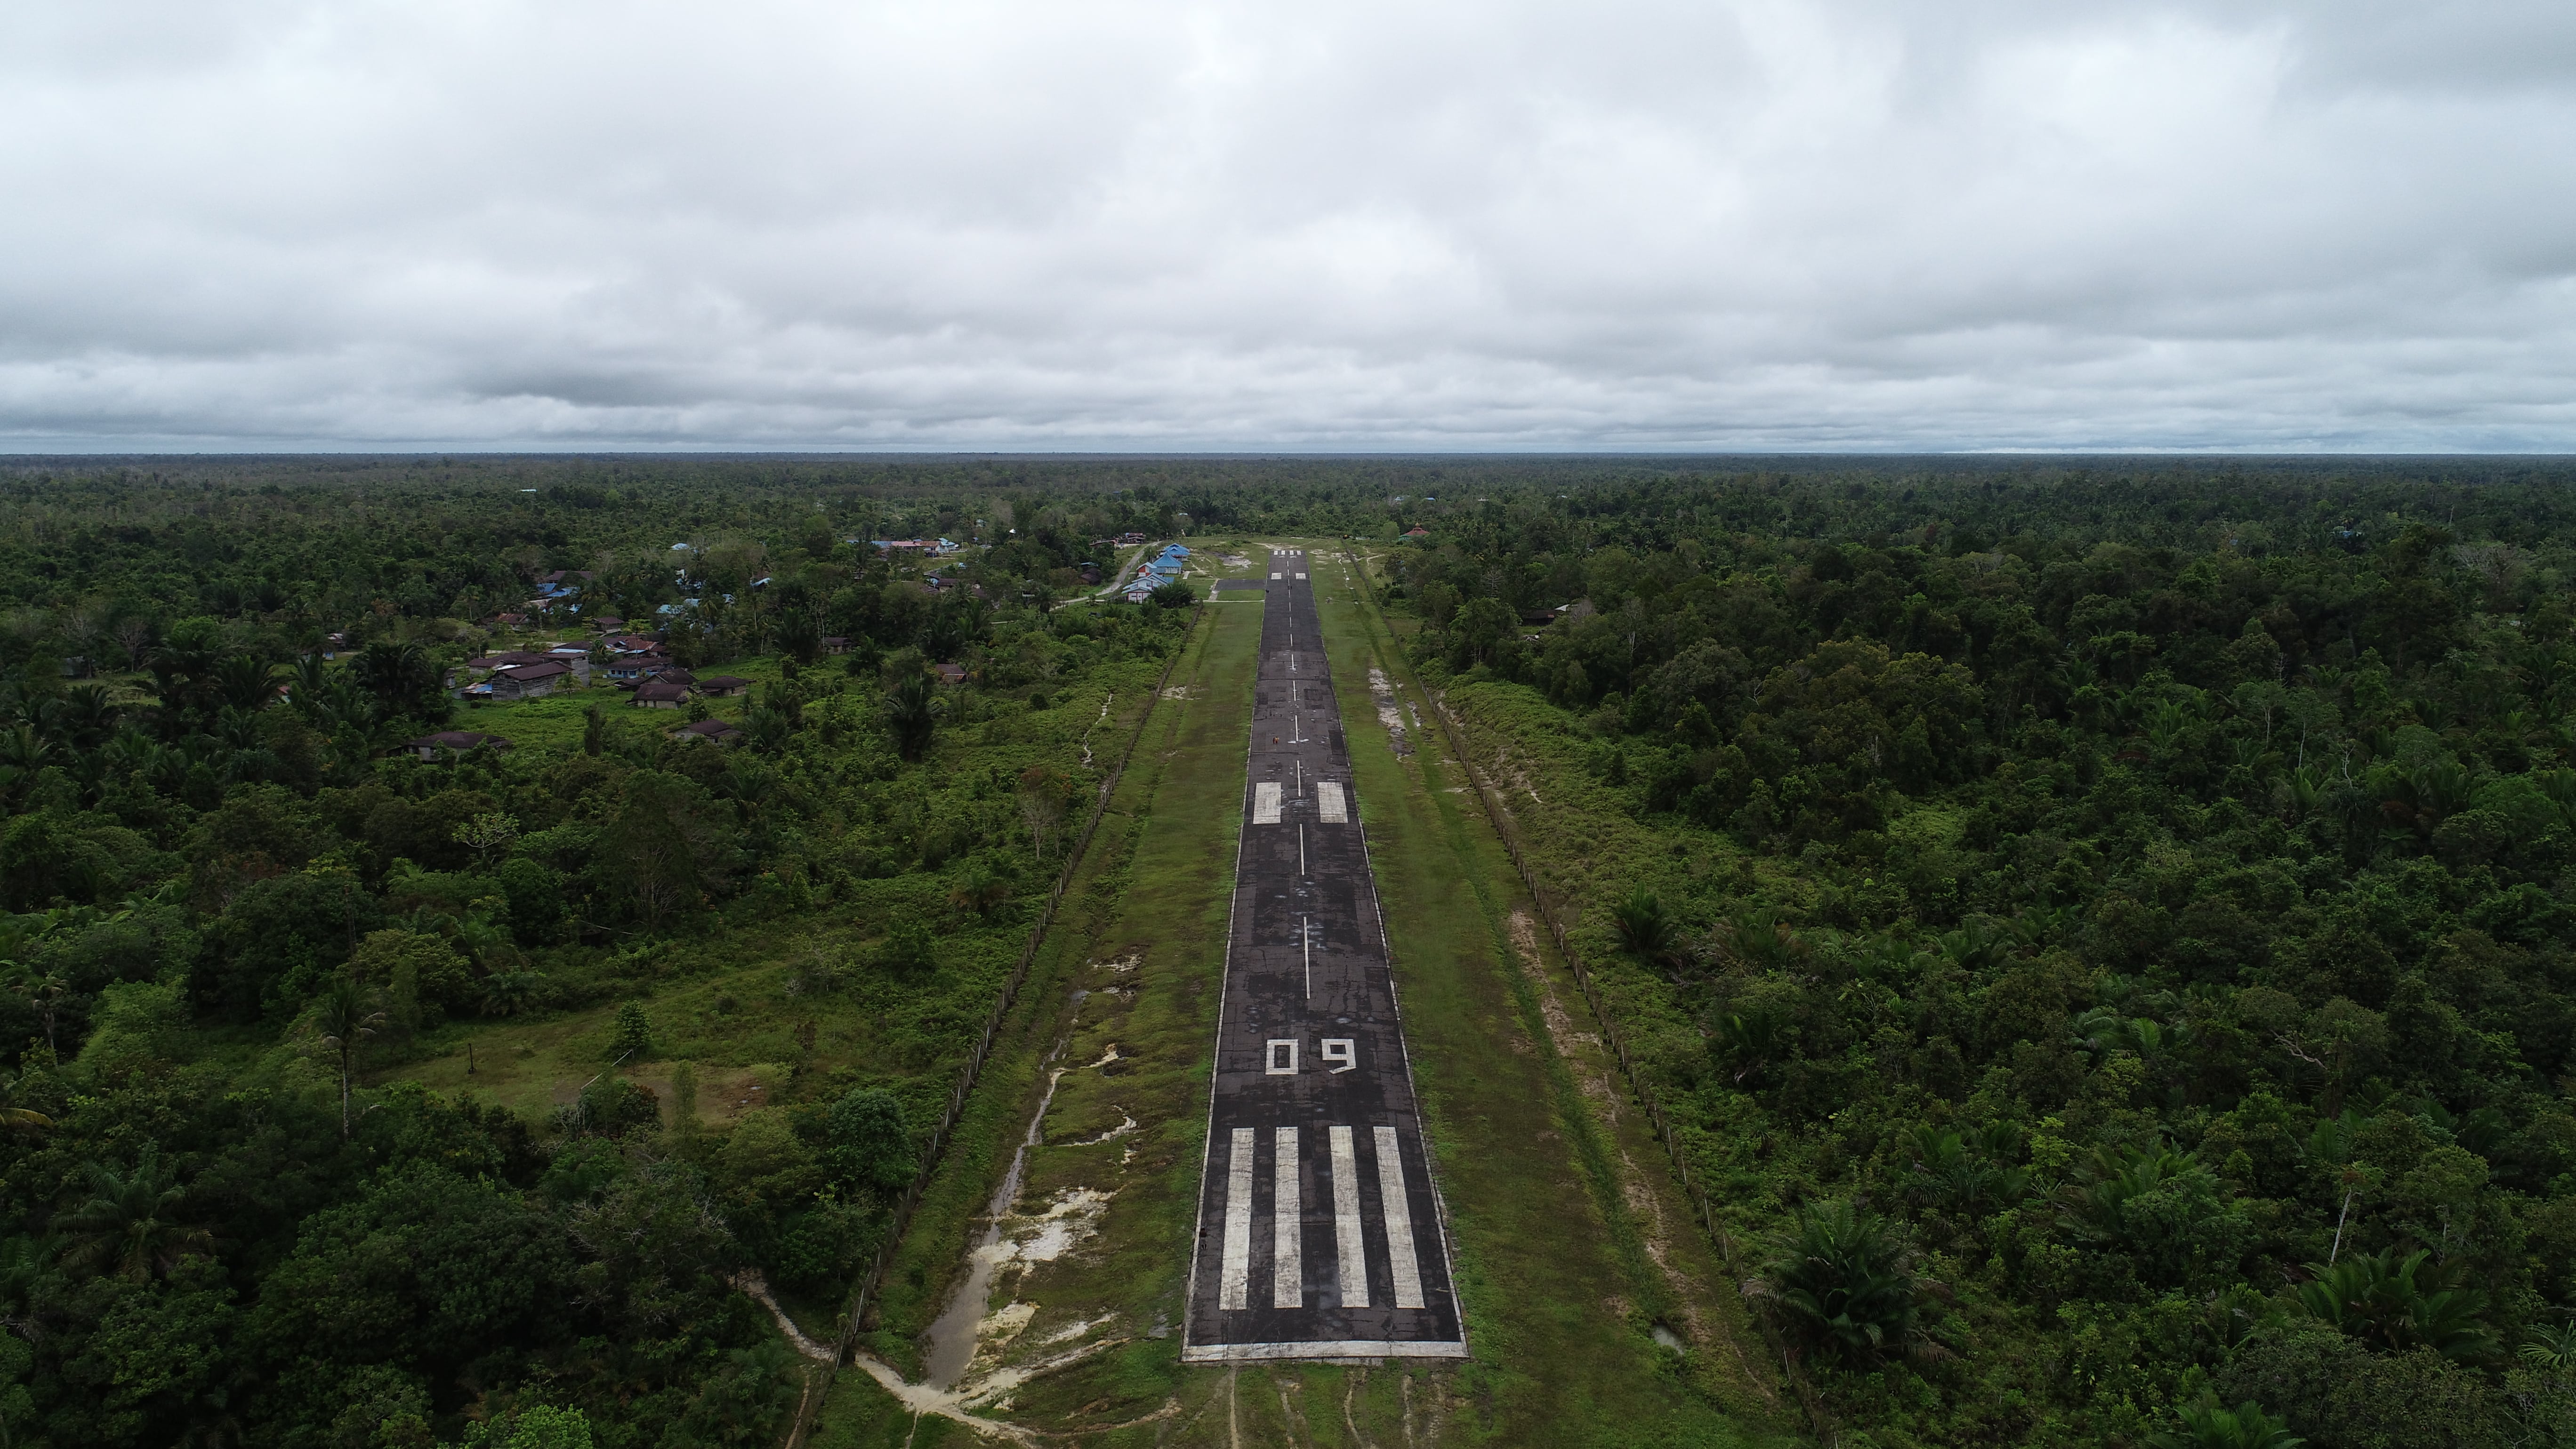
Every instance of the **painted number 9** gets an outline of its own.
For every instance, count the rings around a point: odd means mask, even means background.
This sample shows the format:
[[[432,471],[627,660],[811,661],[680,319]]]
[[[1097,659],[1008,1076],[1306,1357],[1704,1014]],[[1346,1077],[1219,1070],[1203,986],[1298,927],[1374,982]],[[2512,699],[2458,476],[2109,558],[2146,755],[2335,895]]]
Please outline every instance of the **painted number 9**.
[[[1356,1066],[1355,1039],[1325,1039],[1320,1042],[1320,1057],[1329,1067],[1329,1072],[1336,1073],[1354,1070]]]

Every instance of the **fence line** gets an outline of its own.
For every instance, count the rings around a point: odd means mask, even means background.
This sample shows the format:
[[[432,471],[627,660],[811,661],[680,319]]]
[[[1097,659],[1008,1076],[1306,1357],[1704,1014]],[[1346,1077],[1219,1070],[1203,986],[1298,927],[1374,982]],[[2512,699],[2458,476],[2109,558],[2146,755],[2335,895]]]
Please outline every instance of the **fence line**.
[[[1741,1284],[1745,1272],[1737,1242],[1717,1215],[1713,1200],[1693,1177],[1688,1156],[1655,1093],[1636,1068],[1622,1031],[1603,1003],[1592,974],[1573,944],[1563,915],[1524,852],[1515,820],[1465,744],[1464,723],[1442,697],[1423,690],[1453,755],[1463,770],[1535,907],[1577,983],[1604,1040],[1620,1064],[1629,1089],[1667,1153],[1674,1174],[1700,1224],[1719,1251],[1731,1275]],[[1826,1413],[1785,1348],[1756,1313],[1751,1316],[1781,1360],[1784,1373],[1798,1394],[1820,1441],[1832,1442]],[[1367,597],[1383,618],[1382,604],[1362,558],[1351,558]]]
[[[968,1061],[951,1092],[940,1122],[925,1144],[922,1166],[898,1203],[886,1239],[856,1283],[841,1319],[831,1364],[819,1373],[809,1366],[803,1391],[783,1449],[801,1449],[832,1379],[851,1359],[861,1322],[899,1248],[911,1218],[941,1164],[941,1156],[1046,937],[1059,907],[1174,671],[1196,638],[1206,603],[1194,604],[1188,629],[1155,684],[1116,763],[1104,778],[1094,805],[1031,929],[1031,933]]]

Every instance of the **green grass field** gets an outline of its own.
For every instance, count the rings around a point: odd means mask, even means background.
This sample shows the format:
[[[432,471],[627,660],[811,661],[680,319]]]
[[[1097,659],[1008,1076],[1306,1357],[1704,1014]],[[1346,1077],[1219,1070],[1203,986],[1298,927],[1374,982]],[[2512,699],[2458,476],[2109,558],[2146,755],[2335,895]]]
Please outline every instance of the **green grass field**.
[[[1734,1444],[1786,1442],[1777,1387],[1707,1246],[1693,1236],[1588,1039],[1555,1003],[1581,1004],[1531,932],[1502,852],[1434,747],[1399,759],[1371,701],[1369,669],[1392,660],[1379,622],[1333,565],[1315,576],[1386,912],[1411,1044],[1454,1234],[1474,1359],[1444,1367],[1284,1365],[1228,1370],[1182,1367],[1177,1336],[1206,1113],[1207,1067],[1238,818],[1258,610],[1212,607],[1181,663],[1051,945],[1050,986],[988,1076],[940,1185],[909,1236],[869,1342],[889,1361],[917,1374],[920,1340],[962,1261],[981,1208],[1049,1077],[1056,1082],[1004,1240],[1014,1247],[985,1306],[988,1333],[967,1383],[987,1388],[974,1412],[1076,1442],[1101,1445]],[[981,1442],[970,1426],[909,1412],[862,1373],[838,1378],[813,1442],[834,1447]]]

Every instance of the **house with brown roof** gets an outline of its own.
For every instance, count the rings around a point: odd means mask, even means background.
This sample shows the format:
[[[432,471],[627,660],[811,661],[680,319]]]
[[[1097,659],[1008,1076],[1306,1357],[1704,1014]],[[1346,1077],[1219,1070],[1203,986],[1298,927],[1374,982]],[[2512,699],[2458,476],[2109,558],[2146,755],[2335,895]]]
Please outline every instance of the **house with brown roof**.
[[[831,655],[842,655],[848,653],[849,641],[846,636],[828,636],[822,636],[821,645],[824,653]]]
[[[423,762],[432,762],[443,752],[462,753],[471,749],[486,748],[505,750],[511,748],[511,742],[504,737],[483,733],[463,731],[442,731],[406,742],[401,748],[414,752]]]
[[[489,697],[496,701],[538,697],[550,694],[557,688],[566,686],[574,681],[574,670],[560,661],[547,660],[539,663],[505,666],[495,670],[489,682]]]
[[[695,688],[702,697],[734,697],[746,694],[752,686],[752,681],[740,677],[721,675],[695,680]]]
[[[950,661],[929,665],[932,672],[938,676],[942,682],[951,685],[963,684],[967,676],[967,670],[961,665]]]
[[[673,739],[697,739],[719,744],[736,744],[745,737],[743,731],[728,721],[712,717],[685,725],[670,733]]]
[[[640,707],[675,710],[682,708],[691,696],[687,686],[658,679],[647,679],[636,687],[632,703]]]

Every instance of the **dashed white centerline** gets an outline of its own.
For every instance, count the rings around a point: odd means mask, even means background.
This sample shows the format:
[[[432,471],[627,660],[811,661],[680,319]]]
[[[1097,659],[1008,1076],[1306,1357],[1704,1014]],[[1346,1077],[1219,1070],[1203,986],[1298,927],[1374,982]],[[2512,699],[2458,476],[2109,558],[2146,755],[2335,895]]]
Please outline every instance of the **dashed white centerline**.
[[[1340,1304],[1345,1307],[1367,1307],[1369,1301],[1353,1131],[1349,1126],[1336,1125],[1329,1128],[1339,1272]]]
[[[1299,1181],[1299,1129],[1293,1126],[1274,1129],[1274,1281],[1273,1304],[1274,1308],[1299,1308],[1303,1307],[1301,1245],[1302,1214]]]
[[[1220,1309],[1243,1309],[1248,1307],[1248,1281],[1253,1209],[1253,1179],[1256,1130],[1238,1127],[1232,1131],[1219,1303]]]
[[[1418,1309],[1426,1306],[1411,1229],[1409,1207],[1395,1127],[1380,1125],[1374,1131],[1381,1200],[1390,1254],[1395,1308]]]

